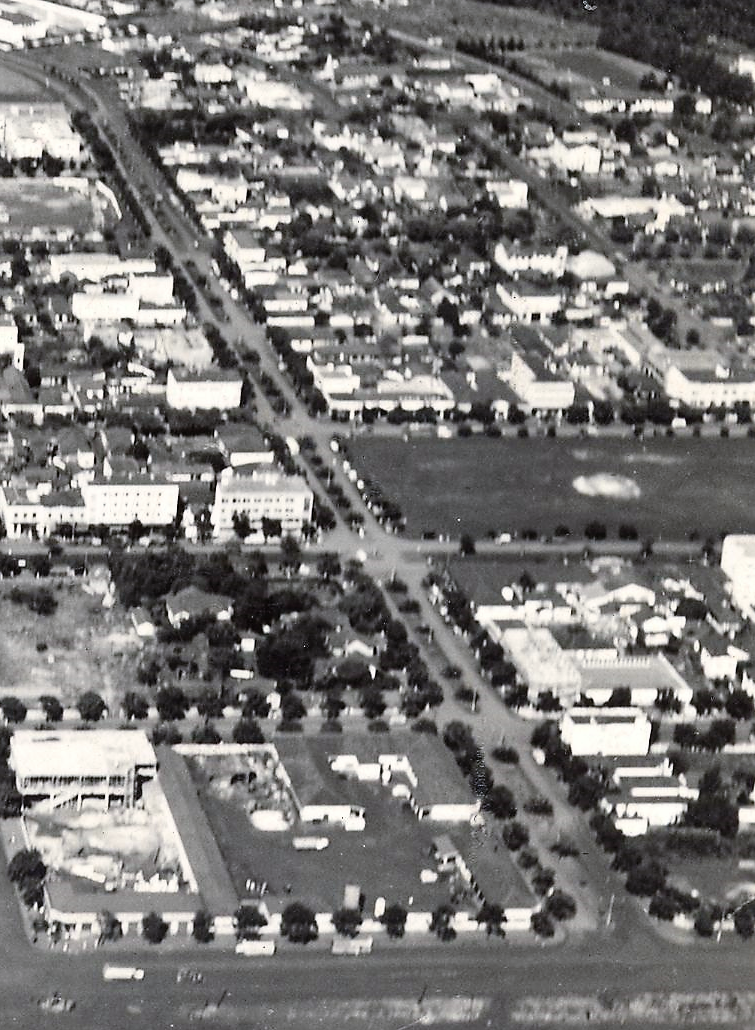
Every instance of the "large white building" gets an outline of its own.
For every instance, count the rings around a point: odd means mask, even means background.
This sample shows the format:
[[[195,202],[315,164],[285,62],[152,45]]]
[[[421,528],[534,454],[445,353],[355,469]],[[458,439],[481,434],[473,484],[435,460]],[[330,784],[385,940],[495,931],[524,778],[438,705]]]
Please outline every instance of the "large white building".
[[[704,409],[713,406],[731,407],[738,403],[748,403],[755,406],[755,369],[731,369],[722,364],[706,369],[683,369],[674,364],[667,369],[664,380],[664,386],[669,398],[699,409]]]
[[[97,478],[88,483],[82,484],[81,492],[84,504],[85,522],[90,526],[128,526],[135,521],[141,522],[145,527],[169,525],[175,520],[178,508],[179,488],[178,484],[154,479],[148,476]]]
[[[651,723],[646,714],[638,708],[621,708],[575,707],[566,712],[561,721],[560,728],[563,741],[569,745],[574,756],[645,756],[650,747]]]
[[[305,523],[311,522],[313,506],[313,492],[301,476],[287,476],[277,471],[256,471],[250,474],[241,474],[229,468],[223,471],[218,482],[211,517],[215,535],[222,538],[231,536],[234,531],[234,516],[247,515],[253,534],[260,534],[263,519],[280,520],[283,534],[299,535]]]
[[[0,104],[0,148],[5,156],[14,160],[25,158],[40,159],[44,153],[67,162],[77,162],[81,159],[82,139],[72,127],[66,108],[60,103],[13,103]]]
[[[166,394],[167,404],[172,408],[192,410],[205,409],[226,410],[239,407],[241,403],[242,383],[241,375],[236,371],[228,369],[206,369],[200,372],[173,368],[168,371]]]
[[[721,568],[730,581],[732,600],[736,607],[751,618],[755,617],[755,535],[747,534],[728,535],[724,538],[721,555]]]
[[[156,262],[150,258],[131,258],[123,259],[116,254],[100,252],[96,253],[73,252],[49,255],[50,277],[56,282],[66,275],[72,276],[81,282],[99,282],[110,277],[136,275],[154,275],[157,271]]]
[[[155,752],[144,731],[90,730],[85,735],[79,730],[19,730],[15,731],[11,739],[9,764],[15,773],[16,787],[27,804],[46,801],[51,808],[74,806],[80,808],[84,802],[94,801],[108,809],[113,802],[130,808],[138,799],[142,782],[155,778],[158,769]]]
[[[560,646],[550,631],[542,627],[522,627],[507,628],[500,634],[500,641],[517,669],[517,673],[527,686],[529,697],[535,701],[540,693],[550,691],[566,706],[573,704],[582,689],[582,676],[576,665],[569,656]]]

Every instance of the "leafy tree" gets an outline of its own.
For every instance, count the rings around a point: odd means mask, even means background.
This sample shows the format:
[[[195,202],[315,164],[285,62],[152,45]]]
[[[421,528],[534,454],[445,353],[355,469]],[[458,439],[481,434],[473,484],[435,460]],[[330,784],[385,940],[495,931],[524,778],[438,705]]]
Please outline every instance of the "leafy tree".
[[[665,885],[666,871],[657,861],[651,859],[642,862],[630,870],[626,882],[626,887],[629,892],[638,896],[649,897],[662,889]]]
[[[400,903],[395,903],[387,906],[381,918],[381,921],[385,927],[387,935],[394,940],[404,936],[407,915],[407,911]]]
[[[50,723],[58,722],[62,720],[64,712],[63,706],[59,699],[51,695],[44,695],[40,697],[40,704],[45,714],[46,721]]]
[[[100,695],[93,691],[87,691],[78,698],[77,707],[82,719],[86,722],[98,722],[102,717],[106,710],[106,706],[104,701]]]
[[[715,929],[715,922],[714,915],[709,907],[705,906],[700,908],[694,922],[694,928],[698,935],[707,938],[712,937]]]
[[[588,540],[597,541],[605,540],[607,535],[607,529],[604,523],[594,520],[585,525],[584,535]]]
[[[576,903],[573,897],[562,890],[556,889],[550,894],[545,903],[545,909],[551,917],[559,921],[564,921],[573,918],[576,913]]]
[[[104,909],[98,914],[98,921],[100,929],[99,942],[119,940],[123,934],[121,923],[110,910]]]
[[[4,716],[8,723],[20,723],[24,721],[26,717],[27,711],[26,705],[18,699],[11,696],[0,698],[0,708]]]
[[[232,731],[232,737],[234,742],[240,744],[261,744],[265,742],[264,735],[257,721],[252,719],[247,719],[241,718],[235,724]]]
[[[489,790],[483,799],[482,806],[484,810],[490,812],[496,819],[512,819],[516,816],[517,810],[513,794],[508,788],[502,785],[496,785]]]
[[[192,742],[198,744],[216,744],[221,742],[222,738],[213,723],[208,721],[194,728],[191,735]]]
[[[468,533],[463,533],[460,538],[459,549],[460,556],[470,556],[475,554],[476,550],[474,538]]]
[[[531,919],[531,927],[533,931],[537,936],[545,938],[553,937],[555,933],[555,929],[552,920],[546,912],[539,911],[532,914]]]
[[[488,935],[505,936],[505,932],[502,925],[507,922],[503,906],[498,903],[493,903],[485,901],[476,914],[475,919],[478,924],[485,924]]]
[[[341,574],[341,563],[337,553],[326,553],[319,558],[317,564],[317,570],[320,577],[328,582]]]
[[[206,689],[196,701],[196,706],[198,714],[204,719],[220,718],[223,716],[224,704],[217,691],[210,689]]]
[[[454,910],[449,904],[441,904],[433,911],[429,928],[431,933],[435,933],[441,941],[447,942],[456,938],[456,931],[451,924],[454,914]]]
[[[169,722],[183,720],[190,705],[183,690],[179,686],[169,685],[158,690],[156,697],[156,705],[160,719]]]
[[[744,720],[751,719],[755,713],[755,702],[748,692],[741,688],[734,688],[727,698],[725,704],[725,708],[728,715],[735,720]]]
[[[8,877],[12,883],[22,886],[31,882],[40,883],[44,880],[47,870],[38,849],[24,849],[16,853],[11,860],[8,867]]]
[[[548,893],[554,885],[555,879],[555,874],[553,869],[547,868],[542,868],[535,873],[532,883],[535,891],[538,895],[542,896]]]
[[[511,851],[516,851],[529,843],[530,837],[529,830],[521,822],[513,821],[505,826],[502,831],[502,838],[507,848]]]
[[[357,936],[362,922],[362,915],[358,910],[345,908],[342,908],[333,913],[332,919],[336,932],[343,936],[353,938]]]
[[[270,705],[265,696],[261,691],[256,688],[248,691],[242,709],[242,719],[246,720],[250,720],[254,718],[264,718],[268,716],[270,711]]]
[[[147,718],[149,710],[149,705],[147,700],[141,693],[130,691],[125,694],[123,702],[123,708],[125,715],[128,720],[142,720]]]
[[[751,938],[755,932],[755,915],[750,904],[739,908],[734,914],[734,927],[739,936],[745,939]]]
[[[672,895],[666,890],[661,890],[653,895],[650,902],[648,911],[650,915],[663,921],[672,921],[678,912],[678,906]]]
[[[240,939],[258,939],[262,928],[267,925],[268,920],[257,906],[242,904],[237,910],[234,916],[237,938]]]
[[[232,524],[235,534],[243,541],[251,534],[252,528],[248,514],[245,511],[240,513],[234,512],[232,516]]]
[[[193,922],[192,931],[193,938],[199,943],[208,943],[213,940],[214,936],[212,916],[206,910],[198,910],[195,914]]]
[[[150,944],[158,944],[162,942],[167,934],[169,927],[168,923],[157,913],[153,911],[143,917],[142,922],[142,935]]]
[[[294,943],[300,943],[305,944],[318,938],[318,929],[314,912],[301,902],[293,902],[284,909],[281,918],[281,935]]]

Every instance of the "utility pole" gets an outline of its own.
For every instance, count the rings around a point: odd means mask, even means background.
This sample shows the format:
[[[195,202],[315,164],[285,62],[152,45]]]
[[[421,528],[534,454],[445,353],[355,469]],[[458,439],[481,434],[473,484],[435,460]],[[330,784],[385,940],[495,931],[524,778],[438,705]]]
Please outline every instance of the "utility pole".
[[[615,899],[615,895],[613,892],[610,899],[609,906],[606,919],[606,927],[609,927],[611,923],[613,908]]]

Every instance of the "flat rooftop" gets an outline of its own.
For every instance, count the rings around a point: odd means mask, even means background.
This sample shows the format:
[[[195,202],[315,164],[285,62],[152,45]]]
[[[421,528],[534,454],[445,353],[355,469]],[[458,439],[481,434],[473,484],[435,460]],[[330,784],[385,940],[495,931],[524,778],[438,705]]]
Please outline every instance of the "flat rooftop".
[[[198,888],[207,910],[215,915],[226,915],[234,912],[238,903],[238,897],[224,860],[204,810],[198,799],[196,788],[184,758],[170,747],[160,746],[157,750],[159,762],[159,781],[180,834],[189,864],[194,874]]]
[[[107,776],[119,769],[156,765],[155,751],[143,730],[59,730],[41,731],[17,729],[11,739],[10,763],[20,777],[69,776]]]

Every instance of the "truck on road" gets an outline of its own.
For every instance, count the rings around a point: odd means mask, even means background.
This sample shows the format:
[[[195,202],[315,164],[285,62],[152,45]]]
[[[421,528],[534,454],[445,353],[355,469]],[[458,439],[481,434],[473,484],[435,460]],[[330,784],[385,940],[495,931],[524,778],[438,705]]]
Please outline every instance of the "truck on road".
[[[365,937],[349,939],[338,937],[333,939],[331,951],[335,955],[359,956],[365,954],[370,954],[372,950],[373,939],[370,935]]]
[[[144,969],[139,967],[114,965],[108,963],[103,966],[103,979],[113,981],[140,981],[144,979]]]
[[[236,945],[235,950],[236,954],[251,956],[271,956],[275,954],[276,946],[274,941],[268,940],[240,940]]]

